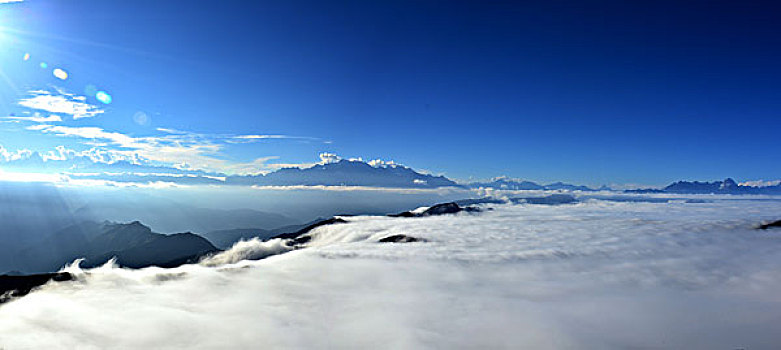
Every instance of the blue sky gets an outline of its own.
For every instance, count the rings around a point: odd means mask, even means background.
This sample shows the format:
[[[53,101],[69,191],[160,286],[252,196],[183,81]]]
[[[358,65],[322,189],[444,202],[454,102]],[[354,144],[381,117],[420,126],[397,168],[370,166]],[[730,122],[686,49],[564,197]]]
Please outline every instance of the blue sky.
[[[661,185],[677,179],[719,179],[729,176],[742,180],[781,179],[781,120],[778,116],[781,105],[781,25],[778,8],[757,2],[580,2],[352,1],[348,2],[292,1],[266,2],[226,1],[203,3],[179,1],[28,1],[0,4],[0,102],[0,161],[22,157],[25,149],[51,155],[50,159],[82,157],[91,160],[149,161],[160,166],[232,173],[266,172],[285,165],[314,164],[322,151],[352,157],[391,159],[412,167],[465,180],[505,175],[545,182],[560,180],[589,184],[615,183]],[[113,98],[108,105],[96,99],[95,92],[104,91]],[[53,75],[56,67],[69,73],[65,81]]]

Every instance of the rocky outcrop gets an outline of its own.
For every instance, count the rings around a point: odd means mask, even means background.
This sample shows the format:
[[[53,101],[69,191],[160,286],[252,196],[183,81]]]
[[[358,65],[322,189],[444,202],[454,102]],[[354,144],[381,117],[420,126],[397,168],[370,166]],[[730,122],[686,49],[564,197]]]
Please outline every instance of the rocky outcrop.
[[[399,234],[390,236],[381,239],[377,242],[384,243],[400,243],[421,242],[425,242],[426,240],[421,238],[409,236],[402,234]]]
[[[463,211],[468,212],[480,212],[482,209],[475,207],[462,207],[457,204],[458,203],[452,202],[435,205],[421,212],[415,212],[407,211],[400,213],[387,215],[393,217],[421,217],[441,215],[458,213]]]
[[[0,303],[6,302],[15,297],[23,296],[27,294],[33,289],[52,281],[59,282],[72,280],[73,276],[69,273],[65,272],[60,272],[56,273],[41,274],[27,275],[0,275]]]
[[[777,220],[779,221],[776,221],[764,223],[758,226],[757,228],[762,230],[766,230],[772,228],[781,228],[781,220]]]

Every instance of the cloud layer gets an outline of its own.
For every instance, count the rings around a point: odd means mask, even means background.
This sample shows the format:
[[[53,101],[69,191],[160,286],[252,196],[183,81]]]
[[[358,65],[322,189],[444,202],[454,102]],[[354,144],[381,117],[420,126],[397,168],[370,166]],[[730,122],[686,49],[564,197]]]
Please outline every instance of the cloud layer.
[[[54,284],[0,307],[0,345],[10,348],[70,347],[93,348],[193,347],[198,348],[253,348],[259,345],[272,348],[770,348],[781,341],[777,328],[781,275],[776,269],[781,260],[779,233],[754,231],[751,226],[759,221],[777,217],[781,204],[775,201],[728,201],[709,203],[617,203],[597,201],[565,206],[501,205],[486,213],[422,218],[346,217],[349,223],[315,228],[312,247],[256,261],[229,259],[208,266],[188,265],[175,269],[124,270],[110,267],[78,272],[78,282]],[[395,234],[406,234],[428,239],[427,243],[379,244],[378,239]],[[238,247],[241,257],[270,250],[257,242]]]

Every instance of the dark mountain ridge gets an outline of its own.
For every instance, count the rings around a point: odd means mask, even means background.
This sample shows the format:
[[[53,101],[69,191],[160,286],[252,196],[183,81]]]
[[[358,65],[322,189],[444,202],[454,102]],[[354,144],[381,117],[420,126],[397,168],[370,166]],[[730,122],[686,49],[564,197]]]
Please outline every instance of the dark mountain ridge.
[[[99,266],[113,257],[120,266],[136,268],[151,266],[171,267],[187,262],[196,260],[202,256],[219,250],[204,238],[189,232],[169,235],[155,233],[148,227],[137,221],[129,223],[110,223],[84,222],[67,227],[43,238],[16,254],[16,270],[28,272],[48,272],[55,271],[79,258],[85,258],[81,266],[88,267]]]

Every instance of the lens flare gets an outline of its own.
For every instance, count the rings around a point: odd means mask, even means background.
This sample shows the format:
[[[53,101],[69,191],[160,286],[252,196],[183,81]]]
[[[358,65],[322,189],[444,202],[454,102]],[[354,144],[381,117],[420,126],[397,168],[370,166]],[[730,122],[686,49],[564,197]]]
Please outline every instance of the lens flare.
[[[30,55],[29,53],[25,53],[23,57],[24,62],[25,61],[28,61],[30,59]]]
[[[84,90],[85,94],[85,95],[90,96],[96,95],[96,94],[98,91],[96,87],[94,85],[90,84],[86,86]]]
[[[44,62],[41,62],[39,66],[40,66],[40,68],[44,69],[48,68],[48,64]]]
[[[97,100],[105,104],[110,104],[112,101],[112,97],[107,92],[103,91],[98,91],[95,96]]]
[[[136,124],[144,126],[148,125],[150,123],[150,119],[148,115],[142,111],[138,111],[140,112],[136,112],[133,116],[133,120]]]
[[[53,75],[57,78],[62,80],[66,80],[68,77],[68,73],[62,69],[58,68],[57,68],[53,70]]]

